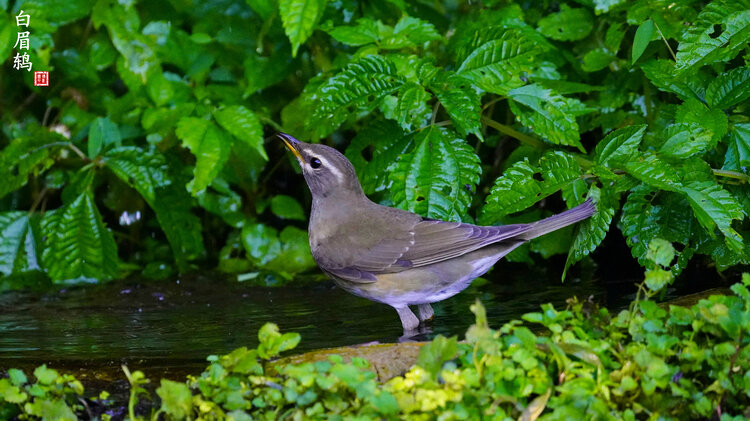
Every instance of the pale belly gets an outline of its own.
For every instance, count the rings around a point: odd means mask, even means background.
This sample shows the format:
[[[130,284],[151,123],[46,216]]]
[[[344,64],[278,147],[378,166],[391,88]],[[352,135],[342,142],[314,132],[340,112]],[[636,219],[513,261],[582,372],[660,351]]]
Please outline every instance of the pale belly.
[[[474,279],[485,273],[501,258],[522,243],[512,244],[498,244],[478,250],[448,261],[422,267],[409,269],[401,272],[377,275],[378,281],[370,283],[355,283],[332,277],[337,286],[355,295],[375,301],[398,307],[438,302],[457,294],[469,286]]]

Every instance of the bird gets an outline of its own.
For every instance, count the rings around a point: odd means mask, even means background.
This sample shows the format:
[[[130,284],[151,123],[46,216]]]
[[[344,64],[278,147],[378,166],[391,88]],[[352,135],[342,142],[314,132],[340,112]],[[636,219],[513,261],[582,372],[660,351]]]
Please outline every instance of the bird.
[[[583,220],[594,214],[596,207],[591,199],[569,210],[532,223],[492,226],[479,226],[466,223],[435,220],[407,211],[378,204],[370,200],[364,193],[352,164],[342,153],[327,145],[301,142],[285,132],[276,134],[298,161],[312,197],[308,231],[309,243],[313,258],[319,267],[337,286],[354,295],[391,306],[396,310],[405,332],[415,331],[421,323],[432,319],[434,314],[431,304],[449,298],[465,289],[476,278],[484,274],[500,259],[516,248],[532,239]],[[417,306],[419,317],[415,316],[409,306]]]

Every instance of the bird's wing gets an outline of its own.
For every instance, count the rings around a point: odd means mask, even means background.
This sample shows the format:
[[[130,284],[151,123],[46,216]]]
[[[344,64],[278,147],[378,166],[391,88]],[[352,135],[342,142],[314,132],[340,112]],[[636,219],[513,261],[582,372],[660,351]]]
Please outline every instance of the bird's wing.
[[[418,267],[436,263],[460,256],[485,246],[515,237],[531,229],[530,225],[525,224],[485,227],[468,224],[426,220],[422,220],[413,225],[412,229],[403,231],[398,237],[383,239],[371,247],[363,248],[352,247],[349,251],[347,261],[337,261],[336,256],[322,248],[315,254],[316,260],[322,269],[333,275],[353,282],[362,283],[376,282],[376,274],[399,272],[412,267]]]

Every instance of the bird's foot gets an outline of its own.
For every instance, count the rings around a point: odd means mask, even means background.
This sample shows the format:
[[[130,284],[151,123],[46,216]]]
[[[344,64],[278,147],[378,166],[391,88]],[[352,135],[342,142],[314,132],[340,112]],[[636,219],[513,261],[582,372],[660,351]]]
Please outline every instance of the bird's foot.
[[[419,320],[409,308],[407,305],[403,307],[394,307],[398,314],[402,323],[403,328],[405,332],[415,331],[419,325]]]
[[[420,322],[423,322],[434,319],[434,312],[430,304],[421,304],[419,305],[418,306],[419,314],[419,318]]]

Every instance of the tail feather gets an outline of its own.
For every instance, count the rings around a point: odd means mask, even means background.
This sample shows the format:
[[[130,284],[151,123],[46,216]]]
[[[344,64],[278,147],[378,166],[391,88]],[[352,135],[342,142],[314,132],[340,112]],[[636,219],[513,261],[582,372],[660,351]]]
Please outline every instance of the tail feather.
[[[564,212],[544,219],[531,224],[532,228],[517,237],[526,240],[530,240],[548,233],[562,228],[588,218],[594,214],[596,210],[596,204],[589,198],[584,203]]]

